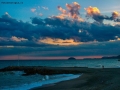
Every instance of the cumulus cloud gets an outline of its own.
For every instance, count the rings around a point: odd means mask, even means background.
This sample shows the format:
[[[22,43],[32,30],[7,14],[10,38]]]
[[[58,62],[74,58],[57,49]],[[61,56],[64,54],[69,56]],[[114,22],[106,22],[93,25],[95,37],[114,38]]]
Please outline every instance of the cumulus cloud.
[[[104,19],[109,19],[109,17],[105,15],[101,15],[100,10],[96,7],[88,6],[90,7],[86,8],[85,9],[87,13],[87,16],[88,18],[91,17],[98,22],[102,23]]]
[[[31,11],[34,12],[37,10],[34,8],[32,8]]]
[[[42,6],[42,9],[47,10],[49,10],[48,7]]]
[[[68,8],[66,10],[64,9],[60,6],[58,6],[58,10],[61,11],[62,14],[61,14],[55,17],[62,19],[67,18],[77,19],[75,20],[83,21],[83,20],[80,16],[79,9],[80,11],[80,5],[76,2],[71,3],[73,4],[66,4],[66,8]]]
[[[39,16],[43,16],[43,14],[41,13],[39,13]]]
[[[87,15],[91,16],[95,15],[99,15],[100,14],[100,10],[96,7],[91,7],[91,6],[87,8],[85,8],[85,9],[87,13]]]
[[[119,12],[115,11],[112,13],[112,19],[115,19],[119,17],[120,16]]]
[[[28,41],[28,39],[16,37],[14,36],[13,37],[12,35],[11,40],[18,42],[23,41]]]
[[[120,17],[120,13],[116,11],[115,10],[112,14],[112,15],[111,19],[115,21],[116,22],[120,22],[120,18],[118,17]]]
[[[30,9],[32,13],[33,12],[36,16],[43,16],[43,14],[40,10],[40,8],[44,9],[45,10],[49,10],[48,7],[40,6],[38,6],[35,8]]]
[[[87,13],[86,17],[87,15],[87,18],[91,17],[96,21],[100,23],[104,23],[103,22],[104,19],[109,20],[114,20],[115,22],[119,22],[120,19],[118,18],[120,15],[117,11],[114,11],[111,16],[111,17],[106,15],[102,15],[99,9],[96,7],[88,6],[90,7],[86,8],[85,9]]]
[[[11,17],[8,12],[5,12],[5,15],[9,16],[10,17]]]
[[[64,14],[66,14],[68,12],[60,6],[58,6],[58,10],[62,12]]]
[[[66,4],[67,9],[68,9],[70,14],[72,18],[76,19],[80,18],[79,17],[80,12],[79,14],[80,5],[76,2],[73,2],[73,4]]]

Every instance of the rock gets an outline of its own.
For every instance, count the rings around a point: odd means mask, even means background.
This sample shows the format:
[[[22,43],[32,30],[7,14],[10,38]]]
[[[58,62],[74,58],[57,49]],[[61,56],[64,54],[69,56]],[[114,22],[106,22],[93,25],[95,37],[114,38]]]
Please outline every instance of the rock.
[[[77,60],[73,57],[69,57],[71,58],[68,58],[68,60]]]

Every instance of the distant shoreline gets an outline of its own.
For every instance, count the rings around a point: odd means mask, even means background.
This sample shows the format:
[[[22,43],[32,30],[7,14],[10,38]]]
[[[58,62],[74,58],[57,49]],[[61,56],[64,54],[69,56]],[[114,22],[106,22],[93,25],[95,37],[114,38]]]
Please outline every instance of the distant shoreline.
[[[23,61],[24,60],[68,60],[69,61],[71,59],[19,59],[19,60]],[[83,59],[75,59],[76,61],[79,60],[95,60],[108,59],[106,58],[85,58]],[[18,61],[18,59],[14,59],[10,60],[12,59],[8,60],[3,60],[6,61],[12,61],[12,60]],[[107,58],[109,59],[113,59],[114,58]],[[114,59],[119,59],[120,58],[116,58]],[[2,60],[0,60],[0,61],[4,61]]]

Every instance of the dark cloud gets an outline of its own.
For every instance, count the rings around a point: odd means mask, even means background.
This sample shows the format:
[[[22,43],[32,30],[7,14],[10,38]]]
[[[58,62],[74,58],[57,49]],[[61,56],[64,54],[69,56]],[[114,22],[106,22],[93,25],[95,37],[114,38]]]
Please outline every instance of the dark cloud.
[[[102,23],[104,19],[109,20],[111,19],[107,16],[105,15],[93,15],[93,19],[97,21],[98,22]]]
[[[93,23],[92,25],[91,23],[91,27],[90,34],[91,32],[95,40],[96,39],[98,41],[104,41],[115,40],[115,36],[116,36],[120,37],[120,26],[114,26],[102,24]]]
[[[72,39],[76,42],[88,42],[96,40],[97,41],[106,41],[118,39],[115,36],[120,37],[120,25],[110,26],[112,25],[106,24],[101,23],[101,24],[96,22],[92,23],[84,22],[80,22],[77,20],[60,19],[55,17],[45,18],[46,19],[36,18],[31,18],[32,22],[32,24],[25,22],[19,21],[5,14],[0,19],[0,38],[3,38],[1,39],[0,40],[0,45],[14,45],[19,46],[17,45],[26,46],[38,46],[42,44],[37,42],[41,39],[39,38],[43,39],[47,37],[55,39],[55,38],[59,38],[64,40],[67,39]],[[18,40],[19,42],[14,41],[11,39],[13,36],[17,38],[18,39],[27,39],[27,41],[23,42],[22,40]],[[102,19],[103,21],[103,18],[109,18],[106,16],[99,16],[99,18],[97,17],[93,17],[97,20]],[[30,43],[31,42],[33,43]]]
[[[16,47],[10,48],[4,47],[0,48],[1,52],[0,53],[1,56],[6,55],[18,55],[18,54],[22,56],[24,55],[27,56],[37,56],[35,57],[39,56],[37,57],[43,56],[41,57],[46,56],[69,56],[67,57],[74,56],[87,56],[102,55],[119,55],[120,53],[120,47],[119,49],[120,45],[120,41],[115,41],[113,42],[98,42],[83,44],[76,46],[66,46],[68,47],[62,46],[47,46],[47,48],[45,47]]]
[[[7,41],[3,41],[1,42],[0,40],[0,46],[14,46],[12,45],[17,46],[21,46],[34,47],[41,47],[52,46],[50,45],[41,43],[39,44],[35,42],[30,41],[24,42],[25,41],[20,42],[10,41],[5,42]]]
[[[36,17],[34,18],[30,18],[32,19],[32,23],[35,24],[43,25],[44,24],[43,19],[41,19]]]
[[[115,19],[117,20],[113,20],[116,22],[120,22],[120,19]]]

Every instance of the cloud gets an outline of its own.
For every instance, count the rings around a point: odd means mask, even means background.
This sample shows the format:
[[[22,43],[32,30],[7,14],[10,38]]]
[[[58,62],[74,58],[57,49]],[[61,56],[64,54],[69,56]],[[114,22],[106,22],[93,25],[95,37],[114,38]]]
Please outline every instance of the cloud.
[[[62,19],[66,18],[70,18],[75,19],[80,21],[84,21],[80,16],[79,9],[80,11],[80,5],[76,2],[71,3],[73,4],[66,4],[66,8],[68,8],[66,10],[64,9],[60,6],[58,6],[58,10],[63,14],[61,14],[55,17]]]
[[[120,19],[116,19],[115,22],[120,22]]]
[[[120,51],[120,43],[119,45],[120,41],[115,41],[114,43],[112,42],[94,42],[86,44],[82,44],[73,46],[47,46],[47,49],[46,46],[40,47],[20,47],[22,46],[18,47],[9,48],[7,47],[0,47],[1,53],[0,51],[0,56],[5,55],[16,55],[20,54],[22,57],[22,55],[25,56],[33,56],[38,57],[36,56],[40,57],[40,56],[44,57],[49,56],[49,57],[54,56],[56,57],[61,56],[69,56],[67,57],[74,56],[88,56],[103,55],[119,55]]]
[[[6,42],[10,40],[6,37],[0,37],[0,41],[3,42],[1,41],[6,41]]]
[[[91,16],[96,15],[100,15],[100,11],[97,7],[93,7],[89,6],[90,7],[86,8],[85,9],[87,13],[87,15]]]
[[[117,40],[116,35],[119,39],[120,37],[120,25],[115,25],[113,26],[108,24],[93,22],[95,23],[84,22],[86,21],[82,22],[77,20],[66,19],[68,18],[61,19],[56,17],[55,16],[43,19],[36,17],[31,18],[31,23],[20,21],[22,20],[17,20],[5,14],[0,17],[0,45],[13,45],[19,46],[17,45],[34,46],[42,46],[50,44],[56,45],[56,44],[60,45],[64,44],[75,45],[83,43],[99,41],[97,42],[100,42],[112,40]],[[48,40],[47,39],[51,40],[51,42],[47,43],[44,42]],[[57,42],[53,42],[56,40],[57,40]],[[26,40],[26,42],[23,41]],[[40,42],[41,40],[41,44]],[[65,42],[67,43],[64,43]]]
[[[39,9],[40,9],[40,6],[36,7]]]
[[[58,10],[62,12],[64,14],[66,14],[68,12],[60,6],[58,6]]]
[[[14,37],[8,38],[4,37],[6,38],[3,37],[0,37],[0,47],[8,47],[12,46],[13,47],[17,46],[24,47],[22,46],[27,47],[47,47],[52,46],[50,44],[40,43],[32,41],[28,41],[27,39]],[[1,38],[2,38],[2,39],[1,40]]]
[[[44,28],[44,29],[45,30],[41,29],[41,36],[44,37],[58,38],[65,39],[69,39],[71,38],[75,40],[75,41],[86,42],[97,40],[98,41],[107,41],[116,39],[115,36],[116,36],[120,37],[120,26],[118,25],[112,26],[108,24],[91,23],[85,22],[73,21],[65,19],[60,19],[55,17],[51,17],[51,18],[42,19],[34,18],[33,17],[34,23],[35,24],[39,25],[36,27],[41,28],[41,27]],[[81,31],[81,32],[79,31],[80,29]]]
[[[100,23],[104,23],[103,22],[104,19],[109,20],[114,20],[115,22],[119,22],[120,19],[118,18],[120,15],[117,11],[115,11],[113,12],[111,17],[110,17],[106,15],[102,15],[99,9],[96,7],[88,6],[90,7],[86,8],[85,9],[87,13],[86,17],[87,15],[87,18],[91,17],[96,21]]]
[[[70,5],[71,4],[66,4],[67,9],[68,9],[70,14],[72,18],[76,19],[80,18],[79,17],[80,12],[79,14],[80,5],[76,2],[72,2],[74,3]]]
[[[34,8],[32,8],[31,11],[34,12],[37,10]]]
[[[11,17],[8,12],[5,12],[5,15],[9,16],[10,17]]]
[[[31,18],[32,20],[33,25],[34,24],[43,25],[44,24],[44,20],[40,18],[34,17],[35,18]]]
[[[90,7],[86,8],[85,9],[87,13],[87,16],[88,18],[91,17],[98,22],[102,23],[104,19],[109,19],[109,17],[105,15],[101,15],[100,10],[96,7],[88,6]]]
[[[43,14],[41,13],[39,13],[39,16],[43,16]]]
[[[32,13],[33,12],[36,16],[43,16],[43,13],[41,13],[40,8],[41,8],[45,10],[49,10],[48,7],[46,7],[40,6],[42,7],[38,6],[35,8],[30,9]]]
[[[48,7],[42,6],[42,9],[47,10],[49,10]]]
[[[28,39],[16,37],[14,36],[13,37],[12,35],[11,40],[18,42],[23,41],[28,41]]]
[[[118,18],[120,15],[120,13],[116,11],[115,10],[112,14],[112,15],[111,19],[115,21],[116,22],[120,22],[120,18]]]
[[[1,49],[0,55],[10,55],[8,54],[14,55],[18,54],[18,50],[20,55],[24,54],[22,55],[33,56],[71,56],[102,55],[110,55],[119,54],[120,48],[119,50],[120,44],[120,24],[112,25],[103,23],[103,20],[111,20],[115,22],[120,22],[119,15],[120,14],[116,11],[111,14],[111,16],[103,15],[101,14],[100,10],[96,7],[90,7],[86,8],[86,11],[89,18],[93,18],[96,22],[90,23],[83,20],[80,16],[80,12],[81,6],[76,2],[75,2],[71,4],[66,4],[66,9],[64,9],[60,6],[58,6],[58,10],[62,13],[61,14],[57,16],[53,16],[46,18],[44,18],[32,17],[30,23],[15,19],[10,16],[8,12],[7,12],[3,15],[0,18],[0,51]],[[41,9],[41,7],[39,7],[32,11],[35,13],[40,16],[44,15],[42,13],[38,13],[36,12],[38,8]],[[45,9],[47,8],[42,8]]]
[[[119,12],[115,11],[112,13],[112,19],[115,19],[119,17],[120,16]]]
[[[81,42],[76,42],[72,39],[68,39],[62,40],[64,39],[59,39],[55,38],[57,39],[47,38],[43,38],[45,39],[40,39],[39,42],[50,44],[55,45],[61,45],[65,46],[74,45],[78,45],[83,43]]]

